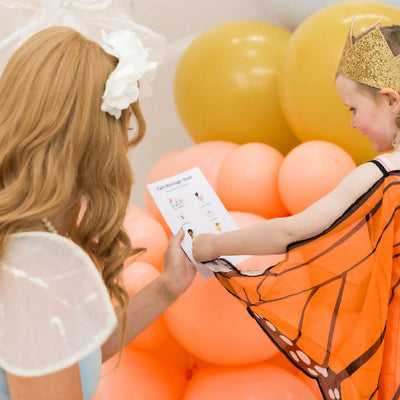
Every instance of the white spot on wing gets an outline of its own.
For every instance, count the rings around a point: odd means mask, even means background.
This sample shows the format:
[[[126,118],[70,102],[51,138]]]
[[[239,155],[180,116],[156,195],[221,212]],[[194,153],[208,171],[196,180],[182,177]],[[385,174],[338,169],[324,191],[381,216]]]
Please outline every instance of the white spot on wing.
[[[310,365],[311,363],[311,361],[307,355],[303,352],[299,350],[297,350],[297,354],[298,356],[305,364]]]
[[[291,345],[292,347],[293,343],[290,339],[285,336],[281,334],[281,335],[278,336],[281,338],[282,342],[283,341],[289,345],[290,347]]]
[[[314,370],[310,368],[307,369],[310,374],[314,376],[318,376],[318,373]]]
[[[325,377],[329,376],[328,375],[327,369],[322,367],[318,365],[317,365],[314,367],[316,371]]]
[[[294,351],[290,351],[290,354],[293,359],[297,362],[299,362],[299,359]]]

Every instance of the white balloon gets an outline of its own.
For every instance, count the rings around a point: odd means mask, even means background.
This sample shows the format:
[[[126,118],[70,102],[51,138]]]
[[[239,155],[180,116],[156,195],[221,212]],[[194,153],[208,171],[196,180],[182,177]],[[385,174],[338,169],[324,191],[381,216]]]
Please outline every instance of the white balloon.
[[[310,16],[319,10],[325,7],[343,1],[341,0],[308,0],[304,1],[290,0],[264,0],[266,21],[277,24],[282,27],[290,31],[294,31],[298,26]],[[380,0],[383,2],[400,8],[400,0]]]

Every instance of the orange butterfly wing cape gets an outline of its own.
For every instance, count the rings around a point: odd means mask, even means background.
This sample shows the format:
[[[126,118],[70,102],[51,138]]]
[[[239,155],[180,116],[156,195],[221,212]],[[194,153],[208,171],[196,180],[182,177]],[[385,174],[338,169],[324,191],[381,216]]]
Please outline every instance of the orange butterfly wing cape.
[[[291,362],[312,378],[317,379],[323,398],[331,400],[379,399],[390,400],[400,398],[400,299],[399,294],[400,272],[400,235],[398,235],[400,222],[400,171],[387,173],[353,204],[325,231],[315,237],[288,245],[285,260],[263,271],[240,271],[223,259],[217,261],[225,267],[215,274],[220,283],[243,304],[265,332]]]

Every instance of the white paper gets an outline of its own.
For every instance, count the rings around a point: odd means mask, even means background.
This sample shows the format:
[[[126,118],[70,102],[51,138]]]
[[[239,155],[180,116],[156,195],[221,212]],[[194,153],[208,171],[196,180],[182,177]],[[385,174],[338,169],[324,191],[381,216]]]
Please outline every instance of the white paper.
[[[197,263],[194,259],[192,253],[192,241],[195,236],[201,233],[217,233],[228,231],[236,230],[237,226],[211,186],[202,173],[198,167],[159,181],[146,185],[160,211],[173,234],[176,234],[181,227],[185,232],[185,236],[182,242],[182,247],[186,254],[196,267],[203,278],[205,279],[213,275],[213,271],[205,265]],[[248,258],[248,256],[223,256],[223,258],[234,264],[238,264]]]

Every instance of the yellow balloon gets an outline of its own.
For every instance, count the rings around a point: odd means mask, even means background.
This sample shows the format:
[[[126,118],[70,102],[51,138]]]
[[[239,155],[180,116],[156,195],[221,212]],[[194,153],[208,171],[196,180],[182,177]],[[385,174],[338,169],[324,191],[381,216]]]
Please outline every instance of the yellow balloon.
[[[279,88],[282,107],[287,120],[292,130],[301,141],[318,140],[324,140],[332,142],[340,146],[350,154],[357,163],[365,162],[377,155],[368,139],[350,126],[351,116],[337,93],[335,85],[335,75],[345,41],[349,32],[352,17],[356,16],[354,28],[356,35],[379,20],[385,25],[400,24],[400,10],[384,3],[365,1],[350,1],[337,3],[320,10],[303,22],[292,35],[288,45],[283,71],[279,79]]]
[[[229,22],[217,26],[203,33],[192,42],[183,54],[177,66],[174,84],[175,101],[178,114],[185,128],[195,142],[215,140],[230,141],[241,144],[249,142],[262,142],[268,144],[285,153],[300,143],[290,130],[281,109],[278,90],[278,74],[282,67],[285,50],[291,34],[284,29],[261,21],[246,21]]]

